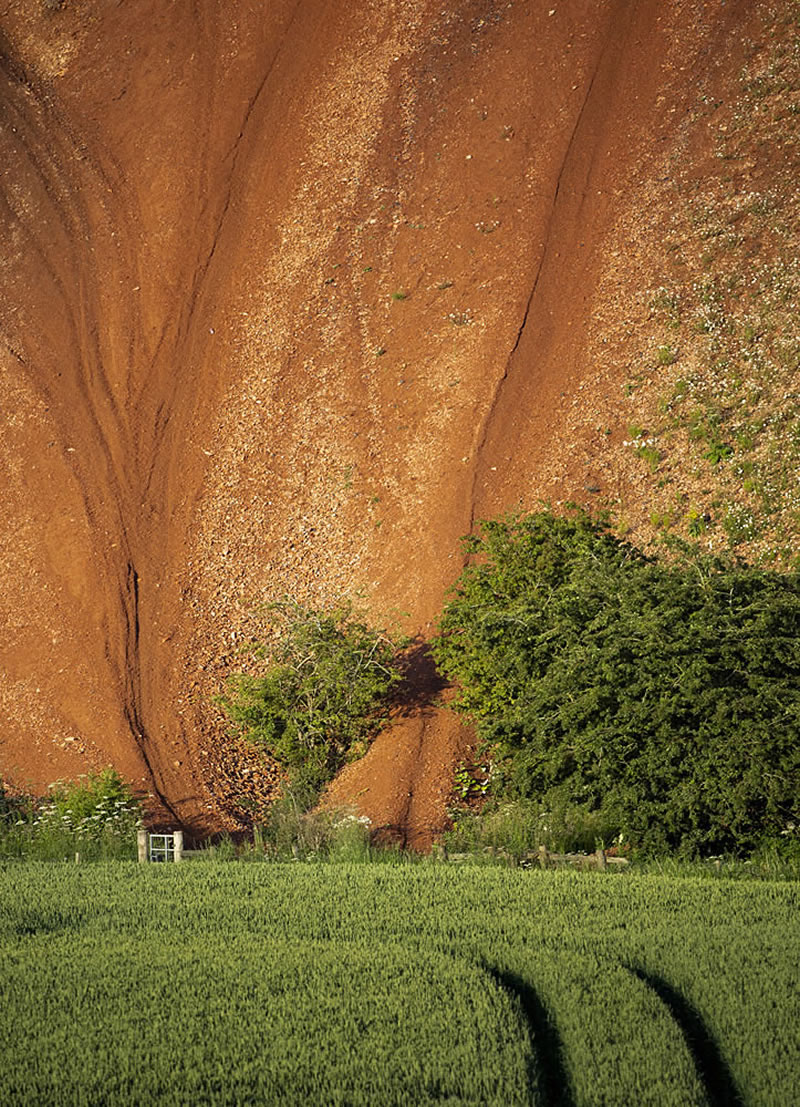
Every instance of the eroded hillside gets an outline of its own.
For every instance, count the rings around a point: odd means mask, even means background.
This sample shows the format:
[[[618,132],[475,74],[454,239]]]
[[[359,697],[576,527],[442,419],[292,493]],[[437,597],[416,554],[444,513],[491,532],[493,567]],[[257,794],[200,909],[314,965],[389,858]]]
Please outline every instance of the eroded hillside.
[[[257,605],[286,593],[317,602],[359,594],[374,615],[424,639],[460,566],[458,538],[479,518],[548,497],[610,508],[641,541],[668,527],[789,557],[799,521],[796,506],[798,71],[798,5],[791,3],[569,0],[346,2],[279,0],[266,4],[6,0],[0,7],[0,382],[4,511],[0,520],[0,772],[32,788],[112,762],[195,831],[237,826],[250,803],[270,796],[273,772],[229,740],[213,695],[238,662],[237,645],[258,630]],[[375,821],[419,842],[443,820],[451,771],[470,735],[422,697],[337,784],[337,798],[355,800]]]

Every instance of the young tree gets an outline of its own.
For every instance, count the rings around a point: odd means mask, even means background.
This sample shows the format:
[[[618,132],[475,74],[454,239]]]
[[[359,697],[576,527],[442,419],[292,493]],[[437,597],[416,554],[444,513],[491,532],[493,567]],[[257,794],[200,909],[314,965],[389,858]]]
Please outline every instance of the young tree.
[[[359,617],[348,602],[327,610],[318,610],[288,599],[267,608],[280,623],[280,633],[272,645],[255,644],[253,654],[264,662],[260,675],[239,673],[229,678],[226,694],[219,700],[238,731],[248,740],[262,746],[312,791],[320,789],[380,725],[391,689],[401,678],[394,664],[396,646],[384,631],[371,627]]]

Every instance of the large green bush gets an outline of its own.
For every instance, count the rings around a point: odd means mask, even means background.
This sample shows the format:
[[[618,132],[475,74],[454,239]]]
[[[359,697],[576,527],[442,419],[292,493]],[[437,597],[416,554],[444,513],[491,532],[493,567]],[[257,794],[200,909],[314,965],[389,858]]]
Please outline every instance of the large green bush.
[[[769,839],[787,841],[800,823],[800,579],[688,551],[666,563],[650,559],[581,512],[565,518],[545,512],[482,523],[481,533],[465,541],[470,561],[447,603],[433,652],[442,671],[460,686],[459,708],[477,718],[481,735],[505,755],[505,791],[512,795],[574,803],[603,814],[627,839],[648,850],[677,849],[688,854],[749,850]]]
[[[233,674],[220,702],[237,730],[248,740],[262,746],[288,770],[298,788],[312,793],[329,780],[349,756],[365,751],[367,739],[381,723],[389,692],[401,678],[394,664],[396,646],[384,631],[372,628],[358,616],[348,602],[328,610],[317,610],[289,599],[268,608],[278,621],[277,635],[271,644],[256,643],[252,654],[263,670],[256,674]]]

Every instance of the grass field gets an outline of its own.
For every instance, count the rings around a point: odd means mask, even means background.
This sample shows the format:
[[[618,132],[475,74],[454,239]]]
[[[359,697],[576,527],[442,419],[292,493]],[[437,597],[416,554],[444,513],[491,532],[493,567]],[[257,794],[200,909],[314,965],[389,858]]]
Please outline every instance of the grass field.
[[[416,1104],[712,1104],[788,1105],[800,1084],[800,885],[781,883],[437,866],[233,865],[203,861],[181,866],[0,864],[0,1042],[0,1103],[16,1104]]]

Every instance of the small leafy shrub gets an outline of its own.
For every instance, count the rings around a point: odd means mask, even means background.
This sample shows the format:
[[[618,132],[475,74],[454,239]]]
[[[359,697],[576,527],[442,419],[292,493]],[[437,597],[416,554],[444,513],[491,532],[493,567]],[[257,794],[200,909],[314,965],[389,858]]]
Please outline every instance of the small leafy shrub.
[[[733,455],[733,449],[729,444],[717,439],[715,439],[710,442],[709,448],[704,455],[706,459],[710,461],[712,465],[718,465],[720,461],[726,460]]]
[[[653,473],[657,470],[661,460],[661,453],[655,446],[649,443],[644,443],[637,447],[636,454],[640,458],[646,463]]]
[[[722,527],[732,545],[751,540],[758,534],[758,525],[752,510],[742,504],[729,504],[722,520]]]
[[[454,777],[455,790],[462,800],[486,796],[491,787],[493,771],[492,761],[472,767],[462,761],[456,770]]]
[[[219,701],[239,733],[247,740],[265,748],[289,773],[295,795],[306,806],[353,752],[360,750],[384,720],[390,692],[401,678],[394,663],[396,646],[383,630],[372,628],[359,617],[348,602],[328,610],[317,610],[287,599],[268,608],[280,623],[278,635],[270,645],[253,644],[253,658],[263,664],[259,674],[236,674],[229,678],[226,692]]]
[[[657,356],[658,364],[665,367],[674,363],[677,358],[677,353],[670,345],[661,345],[657,351]]]
[[[656,438],[648,437],[645,429],[636,424],[630,424],[629,429],[630,437],[624,444],[633,448],[637,456],[646,462],[652,473],[656,471],[662,459],[661,453],[656,444]]]

